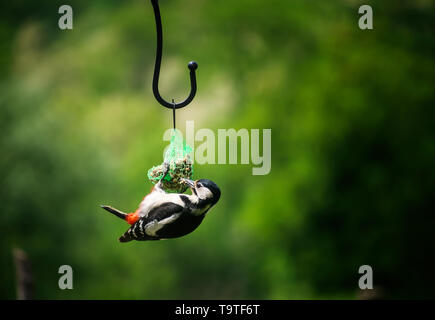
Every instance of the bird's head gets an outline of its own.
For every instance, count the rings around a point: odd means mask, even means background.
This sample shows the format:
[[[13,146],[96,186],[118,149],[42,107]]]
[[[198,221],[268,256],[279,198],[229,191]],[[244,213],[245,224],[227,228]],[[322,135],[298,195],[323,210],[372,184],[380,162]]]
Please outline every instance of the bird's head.
[[[193,195],[197,196],[199,200],[209,203],[213,205],[217,203],[220,197],[221,193],[219,188],[213,181],[206,179],[202,179],[194,181],[186,179],[181,180],[188,185],[191,190]]]

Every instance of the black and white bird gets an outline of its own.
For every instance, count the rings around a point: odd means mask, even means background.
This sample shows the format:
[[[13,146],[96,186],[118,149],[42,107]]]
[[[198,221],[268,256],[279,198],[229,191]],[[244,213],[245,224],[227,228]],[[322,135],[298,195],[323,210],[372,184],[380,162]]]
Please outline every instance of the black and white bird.
[[[103,205],[102,208],[112,213],[118,217],[128,222],[131,226],[119,239],[120,242],[128,242],[132,240],[144,241],[147,240],[157,240],[181,237],[192,232],[200,225],[209,209],[218,202],[221,193],[219,187],[213,182],[206,179],[202,179],[194,181],[187,179],[182,179],[183,183],[186,183],[192,191],[192,195],[172,193],[167,193],[162,189],[161,182],[157,183],[148,195],[146,195],[136,211],[128,214],[112,207]]]

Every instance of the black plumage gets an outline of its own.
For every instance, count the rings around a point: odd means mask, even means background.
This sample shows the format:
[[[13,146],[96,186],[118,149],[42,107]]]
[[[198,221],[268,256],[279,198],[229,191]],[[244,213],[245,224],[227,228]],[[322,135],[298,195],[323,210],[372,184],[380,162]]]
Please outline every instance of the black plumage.
[[[172,203],[165,203],[151,210],[147,217],[142,217],[125,232],[119,239],[120,242],[127,242],[133,240],[143,241],[148,240],[156,240],[174,238],[180,237],[188,234],[195,230],[201,223],[205,216],[204,214],[197,216],[190,214],[189,210],[179,205]],[[181,214],[174,222],[166,224],[156,232],[156,236],[151,236],[145,233],[145,229],[148,223],[155,221],[159,222],[165,219],[170,218],[177,214]]]

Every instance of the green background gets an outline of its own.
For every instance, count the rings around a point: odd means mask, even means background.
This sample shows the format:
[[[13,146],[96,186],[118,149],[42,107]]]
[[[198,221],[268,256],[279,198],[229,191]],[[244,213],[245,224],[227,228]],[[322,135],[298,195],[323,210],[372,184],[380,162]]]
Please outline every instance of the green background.
[[[171,111],[157,104],[151,90],[156,40],[154,18],[150,1],[68,1],[74,11],[74,29],[63,31],[58,28],[58,8],[64,1],[3,1],[0,8],[0,235],[0,298],[16,299],[12,247],[22,248],[32,261],[37,299],[185,299],[434,298],[434,156],[434,2],[429,0],[384,1],[220,0],[161,0],[164,44],[160,90],[165,99],[183,100],[189,92],[187,61],[197,60],[198,94],[189,106],[177,112],[177,126],[184,131],[186,120],[195,120],[195,128],[272,129],[272,169],[268,176],[252,176],[252,165],[195,165],[195,177],[214,180],[222,190],[222,198],[195,232],[181,239],[121,244],[116,240],[129,226],[100,209],[99,204],[109,204],[130,213],[152,186],[146,177],[147,169],[162,162],[163,149],[168,143],[162,140],[163,132],[172,125]],[[373,266],[375,289],[369,293],[358,290],[359,265]],[[358,7],[370,3],[374,13],[374,30],[358,29]],[[71,265],[74,271],[74,290],[58,289],[59,265]]]

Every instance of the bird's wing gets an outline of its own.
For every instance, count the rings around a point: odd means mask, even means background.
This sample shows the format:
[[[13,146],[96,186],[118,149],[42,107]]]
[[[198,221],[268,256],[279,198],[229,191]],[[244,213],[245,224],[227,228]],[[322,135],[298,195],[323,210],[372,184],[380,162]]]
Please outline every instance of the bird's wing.
[[[171,223],[178,219],[183,212],[183,207],[177,204],[171,202],[167,202],[160,205],[151,210],[146,217],[142,217],[125,232],[119,239],[120,242],[127,242],[133,240],[147,240],[158,239],[158,235],[155,233],[166,225]]]

